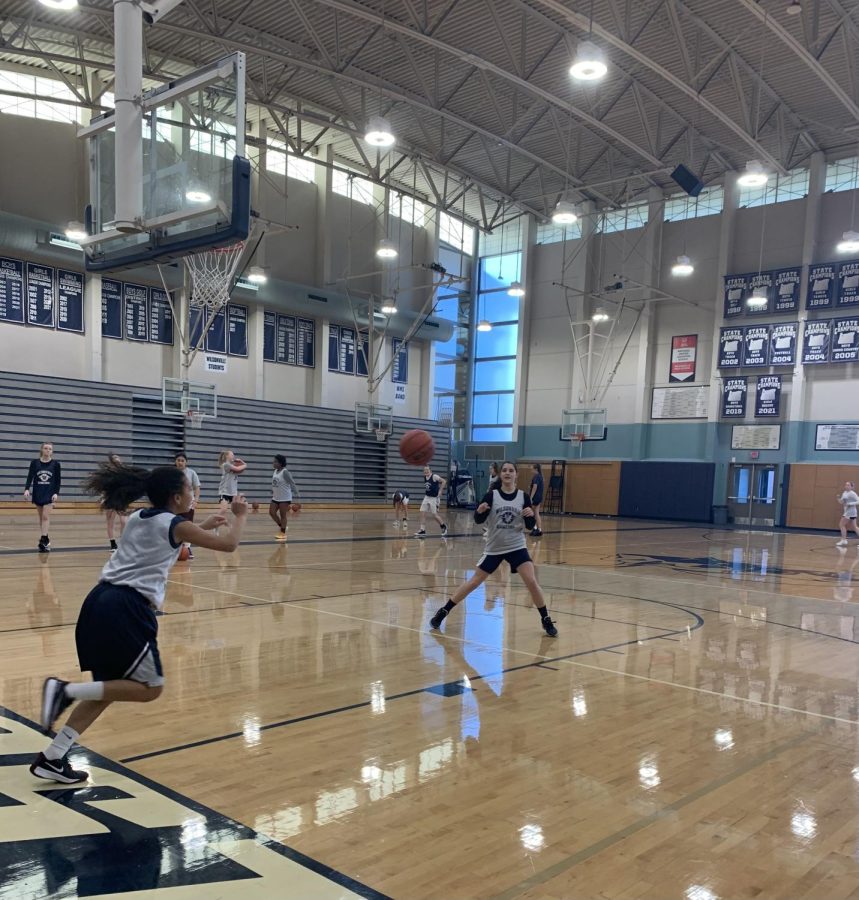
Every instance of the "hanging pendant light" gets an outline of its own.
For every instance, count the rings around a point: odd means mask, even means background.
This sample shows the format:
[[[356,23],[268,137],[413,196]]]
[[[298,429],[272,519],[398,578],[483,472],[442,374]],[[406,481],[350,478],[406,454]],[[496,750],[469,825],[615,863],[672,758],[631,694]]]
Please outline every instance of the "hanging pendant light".
[[[566,200],[559,200],[552,215],[552,222],[557,225],[570,225],[579,220],[573,203]]]
[[[859,232],[849,230],[843,233],[841,241],[837,244],[836,249],[838,253],[854,253],[859,252]]]
[[[766,288],[764,287],[757,287],[747,299],[746,303],[749,308],[760,308],[767,305],[769,301]]]
[[[389,120],[381,116],[371,116],[368,122],[366,131],[363,139],[370,145],[380,147],[391,147],[396,141]]]
[[[398,251],[394,243],[389,238],[384,238],[379,243],[376,252],[376,256],[381,259],[387,260],[396,258],[398,255]]]
[[[477,327],[477,331],[482,332],[490,332],[492,329],[492,325],[487,319],[483,319],[478,322]]]
[[[253,266],[248,270],[247,280],[252,283],[257,284],[264,284],[268,281],[268,277],[264,268],[260,266]]]
[[[579,44],[575,59],[568,72],[574,79],[584,81],[594,81],[603,78],[607,72],[607,66],[603,52],[594,44],[590,41],[584,41]]]
[[[84,225],[78,221],[73,221],[69,222],[64,232],[66,238],[71,241],[77,242],[83,240],[89,236]]]
[[[518,280],[513,282],[508,289],[507,294],[512,297],[523,297],[525,294],[525,290],[521,284]]]
[[[679,255],[671,271],[674,276],[684,277],[690,275],[694,272],[694,267],[691,262],[690,258],[686,255]]]
[[[610,317],[603,307],[598,307],[594,312],[591,317],[592,321],[598,323],[608,321]]]
[[[763,186],[768,182],[769,174],[764,168],[762,163],[758,160],[751,160],[746,164],[745,171],[738,177],[737,182],[740,186],[747,187],[759,187]]]

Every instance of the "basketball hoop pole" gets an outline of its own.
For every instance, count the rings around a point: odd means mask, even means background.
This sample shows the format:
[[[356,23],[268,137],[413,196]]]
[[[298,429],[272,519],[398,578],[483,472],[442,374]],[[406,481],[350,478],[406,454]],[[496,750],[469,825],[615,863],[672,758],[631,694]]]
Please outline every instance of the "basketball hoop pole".
[[[113,0],[116,71],[115,76],[115,189],[116,204],[115,225],[116,231],[132,233],[141,231],[143,218],[143,188],[142,184],[143,146],[140,137],[143,127],[142,95],[143,91],[143,16],[140,4],[134,0]]]

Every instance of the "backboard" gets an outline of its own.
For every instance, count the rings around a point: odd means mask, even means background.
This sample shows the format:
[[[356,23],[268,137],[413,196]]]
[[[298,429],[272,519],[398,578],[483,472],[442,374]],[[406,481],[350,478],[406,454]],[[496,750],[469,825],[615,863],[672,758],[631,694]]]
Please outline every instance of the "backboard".
[[[389,405],[383,405],[364,402],[355,402],[355,416],[354,425],[356,433],[376,433],[378,440],[385,440],[378,435],[388,436],[391,432],[393,424],[393,407]]]
[[[164,377],[162,381],[162,414],[181,417],[188,417],[189,413],[199,413],[205,418],[217,418],[217,389],[215,385],[190,381],[178,378]]]
[[[560,440],[572,440],[574,434],[585,434],[584,440],[604,440],[606,436],[606,409],[566,409],[562,411]]]
[[[250,165],[245,156],[245,54],[236,52],[182,78],[143,93],[143,108],[140,231],[131,233],[115,229],[116,202],[115,113],[111,110],[80,130],[79,135],[88,139],[90,147],[90,202],[84,217],[89,237],[82,240],[87,271],[112,271],[152,262],[167,262],[198,250],[224,246],[247,238],[250,230]]]

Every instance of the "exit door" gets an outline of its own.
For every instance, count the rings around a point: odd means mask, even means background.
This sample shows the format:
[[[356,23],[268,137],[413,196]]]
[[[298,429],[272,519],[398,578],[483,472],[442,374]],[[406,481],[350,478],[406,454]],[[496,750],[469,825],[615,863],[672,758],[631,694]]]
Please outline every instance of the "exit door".
[[[774,464],[732,464],[730,469],[728,491],[728,519],[738,524],[768,526],[775,526],[777,502],[777,468]]]

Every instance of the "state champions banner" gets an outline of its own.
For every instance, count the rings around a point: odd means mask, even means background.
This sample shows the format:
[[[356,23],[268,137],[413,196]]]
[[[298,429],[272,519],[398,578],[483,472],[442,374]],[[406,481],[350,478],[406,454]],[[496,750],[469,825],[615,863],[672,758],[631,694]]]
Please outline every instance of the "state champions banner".
[[[722,385],[722,408],[721,413],[723,418],[744,418],[746,414],[746,404],[748,381],[745,376],[724,378]]]
[[[756,389],[755,418],[774,418],[780,415],[780,400],[782,385],[782,375],[763,375],[758,377]]]

